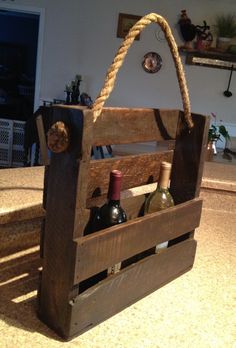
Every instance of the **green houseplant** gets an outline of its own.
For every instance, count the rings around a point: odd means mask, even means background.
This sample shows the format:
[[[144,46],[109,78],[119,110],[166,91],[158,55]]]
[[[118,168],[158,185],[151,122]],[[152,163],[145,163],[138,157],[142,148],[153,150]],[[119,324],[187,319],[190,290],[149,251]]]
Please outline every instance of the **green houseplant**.
[[[211,112],[211,116],[212,116],[214,120],[214,125],[213,123],[209,129],[208,136],[208,142],[212,142],[214,141],[221,140],[222,141],[221,137],[222,135],[225,139],[225,141],[230,140],[230,137],[228,132],[226,128],[223,124],[217,125],[216,122],[216,114],[212,113]],[[221,120],[220,121],[221,123]]]
[[[221,135],[225,140],[225,147],[227,143],[227,140],[230,140],[230,137],[228,132],[226,128],[223,124],[217,125],[216,122],[216,115],[213,113],[211,113],[211,115],[214,119],[214,122],[209,129],[208,134],[208,143],[206,155],[206,159],[207,161],[211,161],[212,157],[217,154],[216,144],[218,140],[222,141]]]
[[[221,134],[225,139],[226,140],[230,140],[230,138],[229,134],[224,125],[217,126],[215,125],[211,125],[211,127],[209,129],[208,138],[208,142],[213,141],[222,140],[221,138]]]
[[[236,35],[236,18],[235,14],[234,14],[228,13],[230,14],[224,14],[218,15],[215,19],[215,25],[214,23],[215,30],[217,37],[217,48],[223,51],[227,50],[230,44],[232,37],[233,39]]]

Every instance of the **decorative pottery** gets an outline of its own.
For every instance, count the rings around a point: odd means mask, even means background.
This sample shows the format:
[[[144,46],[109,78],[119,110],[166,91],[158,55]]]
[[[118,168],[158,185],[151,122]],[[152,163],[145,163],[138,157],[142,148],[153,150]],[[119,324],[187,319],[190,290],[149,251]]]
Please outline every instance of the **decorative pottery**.
[[[205,160],[208,161],[212,161],[213,157],[213,156],[217,154],[216,145],[216,141],[209,141],[207,147],[206,155]]]
[[[227,51],[227,50],[229,47],[231,43],[231,38],[223,37],[219,37],[217,38],[216,47],[217,49],[223,52]]]

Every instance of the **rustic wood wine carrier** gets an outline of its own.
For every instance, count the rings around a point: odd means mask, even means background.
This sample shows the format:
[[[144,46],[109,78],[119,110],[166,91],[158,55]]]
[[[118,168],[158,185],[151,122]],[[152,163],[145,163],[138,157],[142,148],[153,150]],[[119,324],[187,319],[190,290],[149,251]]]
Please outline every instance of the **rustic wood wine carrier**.
[[[58,153],[52,153],[50,166],[46,170],[46,181],[44,195],[44,206],[46,210],[45,224],[42,230],[41,253],[43,264],[38,295],[40,318],[66,340],[91,328],[186,272],[193,266],[197,243],[194,239],[194,229],[199,226],[202,206],[202,201],[198,198],[202,175],[209,123],[208,117],[190,113],[190,109],[184,74],[176,45],[171,34],[169,26],[163,18],[156,14],[149,14],[136,23],[124,41],[109,71],[103,88],[92,109],[75,106],[53,106],[54,122],[60,121],[64,123],[69,131],[69,147]],[[114,108],[102,108],[113,87],[116,73],[123,61],[127,48],[144,27],[151,22],[157,22],[164,30],[176,67],[183,103],[184,111],[174,110]],[[127,212],[128,222],[89,235],[89,224],[93,208],[105,203],[108,186],[109,172],[113,169],[119,169],[123,172],[122,193],[122,205]],[[166,210],[143,216],[142,211],[146,189],[158,179],[160,164],[163,160],[172,162],[171,191],[176,205]],[[110,144],[123,144],[154,141],[163,145],[174,143],[174,148],[167,145],[165,149],[154,152],[95,160],[91,158],[91,146],[102,146]],[[117,273],[83,290],[80,285],[88,283],[91,277],[113,265],[133,257],[134,261]],[[169,247],[160,253],[140,258],[135,256],[166,240],[170,241]]]

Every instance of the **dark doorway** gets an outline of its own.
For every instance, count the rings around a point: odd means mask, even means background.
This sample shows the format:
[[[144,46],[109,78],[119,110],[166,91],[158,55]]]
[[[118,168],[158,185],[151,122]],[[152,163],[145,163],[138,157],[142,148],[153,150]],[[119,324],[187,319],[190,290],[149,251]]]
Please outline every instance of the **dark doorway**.
[[[25,150],[24,145],[26,121],[32,116],[34,108],[35,87],[39,26],[40,14],[35,14],[1,9],[0,12],[0,168],[23,166],[25,159]]]
[[[8,119],[21,121],[25,121],[33,114],[35,85],[37,52],[39,23],[39,15],[27,13],[4,10],[0,10],[0,119]]]

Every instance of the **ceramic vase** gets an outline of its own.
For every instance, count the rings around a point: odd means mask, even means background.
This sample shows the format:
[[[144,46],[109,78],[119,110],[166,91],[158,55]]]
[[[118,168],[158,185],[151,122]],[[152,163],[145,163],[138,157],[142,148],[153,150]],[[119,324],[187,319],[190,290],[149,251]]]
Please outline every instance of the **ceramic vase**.
[[[217,49],[223,52],[227,51],[227,50],[229,47],[231,43],[231,39],[229,38],[223,37],[219,37],[217,38],[216,47]]]
[[[208,161],[212,161],[213,157],[213,156],[217,154],[216,145],[216,141],[209,141],[207,147],[205,160]]]

